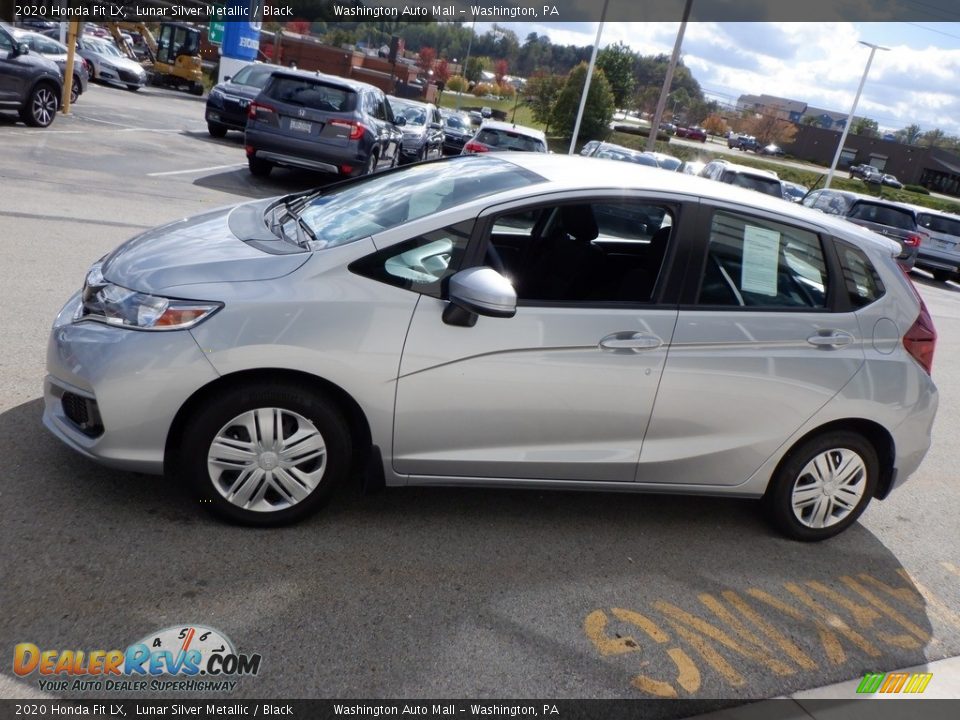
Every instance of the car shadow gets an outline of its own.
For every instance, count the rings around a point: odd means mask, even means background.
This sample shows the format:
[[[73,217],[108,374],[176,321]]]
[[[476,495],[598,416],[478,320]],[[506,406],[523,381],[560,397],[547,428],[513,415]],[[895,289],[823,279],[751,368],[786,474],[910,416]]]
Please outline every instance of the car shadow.
[[[916,283],[924,286],[931,287],[952,292],[960,292],[960,286],[955,281],[943,282],[934,279],[932,275],[917,269],[913,269],[908,276]]]
[[[275,168],[267,178],[254,177],[246,167],[203,176],[196,179],[193,184],[199,186],[245,197],[257,199],[303,191],[321,187],[334,181],[325,176],[301,170],[282,168]]]
[[[758,515],[755,502],[735,499],[480,489],[396,488],[365,496],[351,486],[342,488],[321,512],[294,526],[261,530],[228,525],[210,517],[183,483],[104,468],[77,455],[40,428],[41,401],[35,399],[0,414],[0,438],[4,438],[6,519],[0,530],[7,570],[0,591],[0,637],[12,643],[41,636],[64,647],[86,647],[98,641],[122,644],[174,623],[199,622],[213,626],[265,659],[261,672],[232,691],[235,697],[648,697],[634,682],[637,677],[676,678],[678,646],[698,671],[680,697],[742,700],[787,693],[872,672],[921,664],[932,631],[925,600],[905,575],[897,557],[861,523],[828,542],[812,545],[775,537]],[[709,608],[712,601],[734,610],[734,599],[748,605],[766,637],[792,649],[786,654],[766,640],[745,654],[749,636]],[[899,601],[870,583],[870,591],[905,619],[899,625],[872,609],[842,578],[865,575],[899,590]],[[680,717],[690,708],[654,706],[649,717]],[[720,643],[698,619],[720,628],[735,644]],[[740,668],[730,673],[715,659],[718,652]],[[823,641],[824,633],[838,639],[840,649]]]

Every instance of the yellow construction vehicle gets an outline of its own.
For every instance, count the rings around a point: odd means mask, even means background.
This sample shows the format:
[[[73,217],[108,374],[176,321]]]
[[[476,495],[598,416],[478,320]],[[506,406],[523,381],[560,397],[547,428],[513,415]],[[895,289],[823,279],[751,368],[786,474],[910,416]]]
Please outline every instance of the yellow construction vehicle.
[[[106,24],[120,49],[132,59],[140,61],[122,31],[127,30],[139,33],[143,39],[148,59],[142,63],[150,73],[154,83],[177,86],[188,90],[195,95],[202,95],[204,89],[200,51],[200,29],[183,23],[161,22],[156,39],[145,23],[131,22],[114,22]]]

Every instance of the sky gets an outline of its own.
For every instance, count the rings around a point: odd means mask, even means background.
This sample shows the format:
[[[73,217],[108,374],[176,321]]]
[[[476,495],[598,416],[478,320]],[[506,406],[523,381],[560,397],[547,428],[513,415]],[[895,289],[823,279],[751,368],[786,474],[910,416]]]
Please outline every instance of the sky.
[[[681,50],[684,62],[692,71],[708,98],[733,103],[742,94],[766,94],[802,101],[812,106],[845,113],[849,112],[871,50],[857,41],[883,45],[891,50],[876,52],[856,114],[876,120],[882,131],[893,131],[916,122],[923,131],[939,128],[950,135],[960,135],[960,23],[724,23],[689,22]],[[617,22],[604,25],[600,47],[621,41],[642,54],[672,53],[679,23],[627,23]],[[522,43],[529,33],[547,34],[555,44],[593,45],[599,23],[515,23],[499,23],[515,31]],[[489,24],[477,23],[477,33],[487,32]]]

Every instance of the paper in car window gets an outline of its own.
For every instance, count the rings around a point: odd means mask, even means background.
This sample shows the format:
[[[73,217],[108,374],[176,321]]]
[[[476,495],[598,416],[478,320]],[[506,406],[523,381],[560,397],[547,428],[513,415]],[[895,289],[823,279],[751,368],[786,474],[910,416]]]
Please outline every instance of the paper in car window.
[[[780,233],[767,228],[745,225],[744,231],[741,282],[741,289],[746,292],[750,292],[768,296],[776,296],[779,258]]]

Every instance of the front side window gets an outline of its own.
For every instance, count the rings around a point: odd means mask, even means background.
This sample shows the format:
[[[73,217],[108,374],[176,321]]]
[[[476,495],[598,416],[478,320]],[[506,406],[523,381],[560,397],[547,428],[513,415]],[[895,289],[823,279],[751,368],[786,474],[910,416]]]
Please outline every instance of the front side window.
[[[362,180],[335,187],[311,200],[299,215],[317,237],[310,247],[315,250],[347,243],[375,234],[431,214],[467,203],[482,197],[543,182],[542,177],[499,158],[476,156],[461,156],[439,163],[410,166],[399,172],[371,176]]]
[[[706,259],[697,304],[711,306],[729,306],[778,309],[783,308],[825,308],[827,299],[827,271],[820,240],[815,233],[775,222],[719,210],[714,216]]]
[[[473,227],[473,220],[429,233],[397,244],[356,261],[349,266],[351,271],[368,278],[404,289],[440,298],[442,294],[442,282],[460,268]]]
[[[519,300],[534,303],[578,304],[596,302],[651,302],[664,262],[673,226],[673,212],[663,205],[635,200],[597,200],[512,211],[495,218],[489,239],[485,262],[506,276],[514,286]]]

